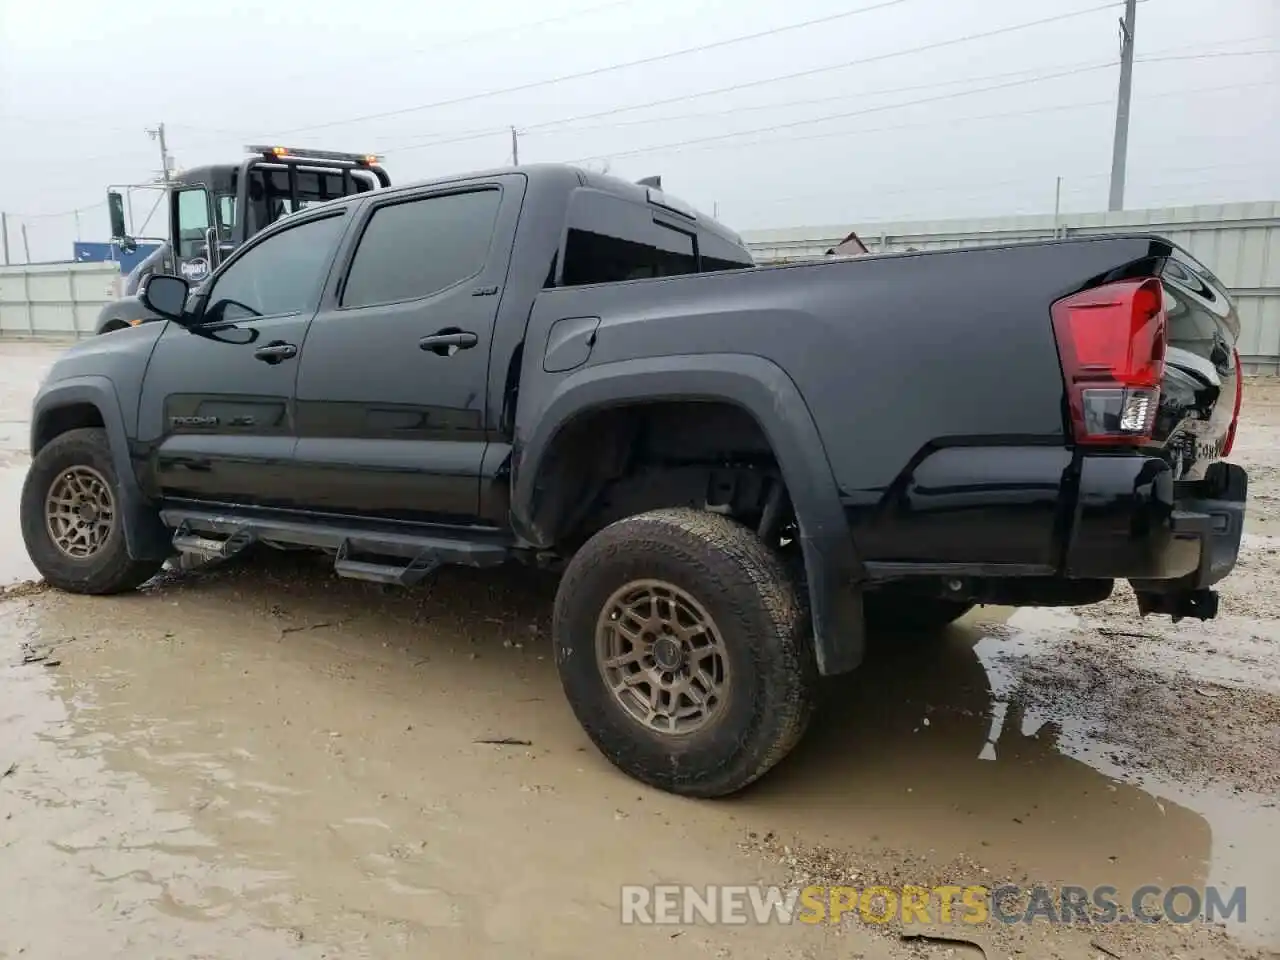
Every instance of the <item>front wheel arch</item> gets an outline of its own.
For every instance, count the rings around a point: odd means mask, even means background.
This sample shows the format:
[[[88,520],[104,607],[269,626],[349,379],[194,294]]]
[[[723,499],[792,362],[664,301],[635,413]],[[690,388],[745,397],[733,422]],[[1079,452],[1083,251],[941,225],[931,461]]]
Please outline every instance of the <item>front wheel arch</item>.
[[[105,431],[115,472],[119,482],[124,531],[130,557],[141,560],[165,559],[172,554],[171,532],[161,522],[157,511],[139,487],[128,445],[128,435],[118,398],[111,380],[101,376],[82,376],[59,381],[42,389],[36,399],[32,415],[31,454],[33,460],[47,444],[71,429],[99,426]]]
[[[22,487],[20,516],[22,533],[27,552],[46,581],[68,592],[100,595],[131,591],[159,571],[163,559],[140,559],[130,552],[127,533],[128,519],[123,492],[126,487],[118,473],[107,431],[101,427],[79,427],[60,433],[36,453]]]

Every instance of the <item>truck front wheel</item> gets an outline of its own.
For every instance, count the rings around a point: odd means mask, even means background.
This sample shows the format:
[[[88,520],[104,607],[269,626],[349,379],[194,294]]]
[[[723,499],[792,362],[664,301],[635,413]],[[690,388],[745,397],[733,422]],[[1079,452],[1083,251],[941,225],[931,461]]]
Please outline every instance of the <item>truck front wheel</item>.
[[[162,562],[133,560],[128,554],[120,504],[119,484],[105,431],[96,427],[63,432],[35,455],[21,492],[21,527],[26,548],[37,569],[51,585],[69,592],[87,594],[112,594],[134,589],[159,571]]]
[[[570,561],[557,592],[554,621],[557,666],[570,706],[594,744],[611,762],[636,779],[674,793],[700,797],[726,796],[746,786],[781,760],[799,740],[809,720],[815,699],[816,669],[805,616],[794,585],[780,559],[748,529],[721,515],[689,509],[663,509],[615,522],[592,537]]]

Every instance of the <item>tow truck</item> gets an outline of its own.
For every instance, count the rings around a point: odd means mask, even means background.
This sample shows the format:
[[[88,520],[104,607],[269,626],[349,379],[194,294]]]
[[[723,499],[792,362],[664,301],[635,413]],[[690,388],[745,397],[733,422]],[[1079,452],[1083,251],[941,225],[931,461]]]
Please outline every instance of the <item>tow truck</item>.
[[[156,274],[180,275],[195,285],[208,276],[222,260],[253,235],[283,217],[322,202],[389,186],[390,180],[377,155],[266,145],[246,146],[247,157],[238,163],[200,166],[178,172],[160,184],[108,187],[108,204],[113,242],[128,253],[136,249],[140,239],[158,242],[158,247],[123,280],[122,299],[107,304],[100,313],[94,330],[101,335],[159,318],[136,296],[144,280]],[[160,189],[165,211],[166,231],[163,237],[134,237],[129,234],[125,216],[126,192],[138,189]]]

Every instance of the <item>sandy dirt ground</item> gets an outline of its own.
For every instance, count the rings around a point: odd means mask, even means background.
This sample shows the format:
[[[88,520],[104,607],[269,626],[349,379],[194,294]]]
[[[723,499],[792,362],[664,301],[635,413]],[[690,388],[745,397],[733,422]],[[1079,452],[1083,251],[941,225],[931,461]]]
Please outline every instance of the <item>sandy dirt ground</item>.
[[[0,607],[0,958],[208,957],[759,958],[1231,958],[1280,957],[1280,384],[1250,383],[1237,459],[1251,469],[1251,513],[1241,566],[1223,586],[1223,616],[1207,624],[1138,617],[1130,595],[1074,610],[977,610],[939,641],[885,643],[857,674],[831,681],[816,725],[792,757],[745,795],[722,802],[685,801],[639,786],[611,768],[591,747],[562,699],[548,647],[552,580],[516,570],[485,574],[449,570],[413,592],[338,580],[318,557],[274,554],[204,573],[165,574],[136,594],[112,599],[65,596],[36,584],[17,529],[17,495],[26,468],[27,404],[59,346],[0,344],[0,583],[8,585]],[[845,924],[628,926],[620,922],[620,887],[654,883],[997,884],[1004,881],[1134,889],[1144,884],[1248,887],[1244,923],[909,927]]]

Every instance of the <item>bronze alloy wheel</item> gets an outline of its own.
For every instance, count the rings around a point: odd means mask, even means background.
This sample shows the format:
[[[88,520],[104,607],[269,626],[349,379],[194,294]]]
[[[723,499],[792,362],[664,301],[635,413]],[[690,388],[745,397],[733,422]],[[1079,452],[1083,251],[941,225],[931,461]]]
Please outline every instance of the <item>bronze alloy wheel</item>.
[[[605,603],[596,625],[596,659],[603,679],[620,705],[639,723],[662,735],[684,735],[698,730],[717,718],[728,698],[730,678],[729,663],[720,629],[705,608],[691,594],[663,580],[646,579],[629,582],[613,593]]]
[[[764,774],[794,747],[806,727],[816,701],[817,675],[805,609],[787,566],[749,527],[716,513],[688,508],[662,508],[619,520],[594,533],[571,557],[557,589],[553,625],[557,670],[571,708],[593,743],[617,767],[644,783],[686,796],[717,797],[735,793]]]
[[[116,521],[115,501],[108,481],[94,468],[78,464],[61,472],[50,485],[45,503],[45,520],[49,537],[58,550],[70,558],[81,560],[91,557],[100,551],[110,537]]]

